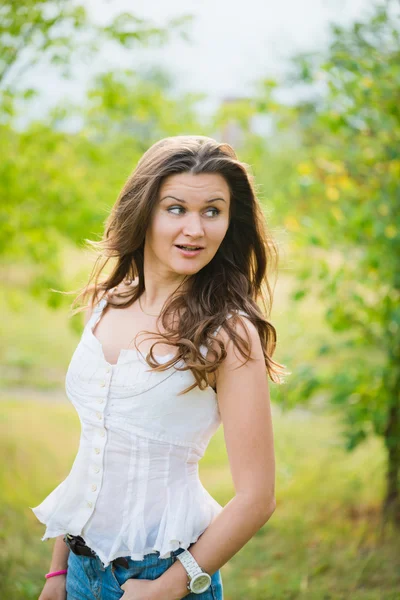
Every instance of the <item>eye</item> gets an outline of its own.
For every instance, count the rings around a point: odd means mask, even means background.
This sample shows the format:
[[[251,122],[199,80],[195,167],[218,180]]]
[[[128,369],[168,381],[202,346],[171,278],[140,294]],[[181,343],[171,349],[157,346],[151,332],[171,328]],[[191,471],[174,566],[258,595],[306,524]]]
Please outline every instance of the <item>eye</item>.
[[[177,209],[181,209],[184,210],[182,206],[172,206],[167,209],[167,212],[171,212],[172,214],[176,214],[178,213],[173,213],[172,211]]]
[[[175,205],[177,206],[172,206],[167,209],[167,212],[169,212],[172,214],[182,214],[180,213],[175,213],[171,211],[175,210],[177,210],[176,209],[185,211],[184,207],[183,207],[179,205]],[[214,211],[214,213],[212,216],[212,218],[216,217],[221,211],[217,208],[215,207],[211,207],[205,212]]]
[[[214,207],[211,207],[207,212],[210,210],[215,211],[214,215],[215,217],[221,212],[218,208]]]

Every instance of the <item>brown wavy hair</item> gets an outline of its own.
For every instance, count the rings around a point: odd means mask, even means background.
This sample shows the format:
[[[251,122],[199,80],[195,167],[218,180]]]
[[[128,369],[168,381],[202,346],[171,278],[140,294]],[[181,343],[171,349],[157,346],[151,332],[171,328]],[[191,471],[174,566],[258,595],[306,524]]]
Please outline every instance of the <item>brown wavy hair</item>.
[[[267,372],[273,383],[283,383],[284,367],[272,359],[277,339],[275,327],[267,320],[272,307],[273,294],[267,272],[275,270],[278,262],[278,248],[268,230],[248,164],[239,161],[232,147],[206,136],[189,135],[164,138],[152,145],[143,155],[122,189],[106,221],[103,238],[99,241],[85,240],[90,248],[95,249],[97,256],[89,281],[74,300],[73,305],[80,300],[90,303],[73,312],[79,312],[91,307],[107,295],[109,291],[125,280],[137,280],[137,286],[131,286],[125,302],[113,303],[112,297],[107,296],[108,303],[116,308],[125,308],[134,303],[145,290],[144,273],[144,247],[145,235],[158,197],[161,184],[170,175],[180,173],[217,173],[224,177],[229,187],[231,199],[228,230],[213,259],[195,274],[188,276],[184,290],[177,290],[166,302],[159,316],[165,333],[154,334],[159,338],[151,347],[145,361],[156,370],[165,370],[183,359],[185,366],[177,370],[191,369],[196,382],[181,393],[185,393],[197,386],[203,391],[209,384],[207,374],[215,371],[226,357],[224,342],[212,337],[212,333],[220,326],[226,330],[230,338],[246,361],[250,359],[251,350],[249,341],[242,338],[234,329],[236,320],[243,318],[237,314],[227,319],[228,312],[244,310],[257,329],[261,340]],[[160,365],[153,356],[153,349],[158,342],[178,347],[178,353],[174,358]],[[101,274],[111,258],[116,260],[110,275],[101,279]],[[210,349],[207,360],[199,351],[202,343]],[[264,314],[257,304],[262,301]],[[167,319],[171,316],[179,315],[179,319]],[[170,324],[173,320],[176,324],[174,329]]]

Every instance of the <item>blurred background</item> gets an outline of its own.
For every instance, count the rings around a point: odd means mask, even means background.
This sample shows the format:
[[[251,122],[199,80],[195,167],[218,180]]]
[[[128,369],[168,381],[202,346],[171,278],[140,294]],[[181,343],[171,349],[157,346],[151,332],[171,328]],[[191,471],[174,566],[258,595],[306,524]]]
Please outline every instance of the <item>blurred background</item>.
[[[144,151],[159,138],[181,134],[204,134],[230,143],[252,171],[268,225],[281,250],[271,318],[279,336],[275,357],[292,372],[283,386],[270,383],[274,422],[277,508],[271,519],[222,570],[226,600],[329,599],[398,599],[400,595],[400,187],[400,11],[398,1],[326,0],[169,1],[89,0],[3,0],[0,4],[0,271],[1,275],[0,416],[0,597],[16,600],[38,598],[49,564],[54,540],[41,542],[44,529],[28,507],[38,505],[69,473],[79,444],[80,421],[65,395],[63,378],[82,331],[82,315],[70,316],[71,297],[51,290],[77,290],[88,278],[93,262],[84,240],[100,238],[106,218],[124,182]],[[221,426],[200,463],[201,482],[223,506],[234,495]]]

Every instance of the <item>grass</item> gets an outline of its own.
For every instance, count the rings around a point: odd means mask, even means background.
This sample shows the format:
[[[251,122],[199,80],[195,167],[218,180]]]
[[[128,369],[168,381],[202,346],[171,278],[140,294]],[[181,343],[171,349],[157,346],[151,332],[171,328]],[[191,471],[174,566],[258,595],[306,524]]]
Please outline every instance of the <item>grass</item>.
[[[57,311],[51,310],[41,302],[28,297],[22,290],[7,288],[7,294],[0,295],[0,309],[3,316],[0,325],[0,335],[2,342],[0,349],[0,390],[8,390],[15,387],[29,387],[44,391],[56,391],[62,388],[67,366],[77,341],[77,336],[74,332],[68,319],[68,309],[63,307]]]
[[[299,409],[284,413],[274,404],[273,409],[276,462],[277,509],[270,520],[222,569],[225,600],[284,600],[293,599],[322,600],[398,600],[400,596],[400,542],[398,533],[380,525],[380,508],[384,492],[386,456],[381,439],[372,438],[349,455],[342,448],[338,418],[316,407],[311,411]],[[38,504],[67,476],[78,449],[80,429],[79,420],[72,406],[65,401],[64,380],[67,366],[78,339],[70,326],[67,307],[53,312],[34,299],[27,299],[22,288],[9,285],[6,295],[0,296],[1,321],[0,376],[0,455],[2,462],[0,473],[0,597],[15,600],[38,599],[50,561],[54,541],[41,542],[44,528],[29,508]],[[318,341],[332,339],[332,333],[324,323],[322,306],[316,302],[314,293],[301,304],[291,304],[288,299],[293,286],[290,275],[280,276],[271,319],[278,332],[278,344],[275,359],[286,364],[295,378],[298,365],[305,361],[315,362],[314,349]],[[223,437],[223,429],[219,428],[200,464],[200,474],[204,485],[223,506],[234,494]],[[318,357],[318,370],[339,368],[332,358]],[[271,384],[272,401],[278,389]],[[78,264],[75,255],[66,264]]]
[[[394,600],[400,597],[400,540],[389,527],[380,528],[380,506],[384,487],[385,454],[380,440],[373,438],[348,456],[341,448],[339,426],[334,416],[301,411],[282,414],[278,407],[273,406],[277,477],[277,508],[270,520],[222,569],[225,600],[315,599]],[[46,401],[23,401],[10,397],[1,402],[0,424],[1,430],[0,449],[3,468],[0,473],[0,597],[16,600],[38,599],[44,580],[43,575],[48,569],[54,541],[41,542],[44,528],[29,508],[38,504],[69,473],[78,447],[80,427],[78,418],[71,404]],[[200,476],[206,488],[223,506],[234,494],[221,426],[212,440],[200,465]]]

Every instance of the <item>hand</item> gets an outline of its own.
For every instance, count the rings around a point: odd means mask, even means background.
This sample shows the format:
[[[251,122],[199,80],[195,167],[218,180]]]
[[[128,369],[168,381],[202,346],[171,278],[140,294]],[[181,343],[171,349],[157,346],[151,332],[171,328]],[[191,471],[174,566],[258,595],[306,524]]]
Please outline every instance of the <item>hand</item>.
[[[46,579],[46,581],[38,600],[66,600],[67,595],[66,592],[66,574],[62,574]]]
[[[125,594],[121,597],[121,600],[164,600],[162,593],[156,580],[136,579],[130,578],[121,587]]]

